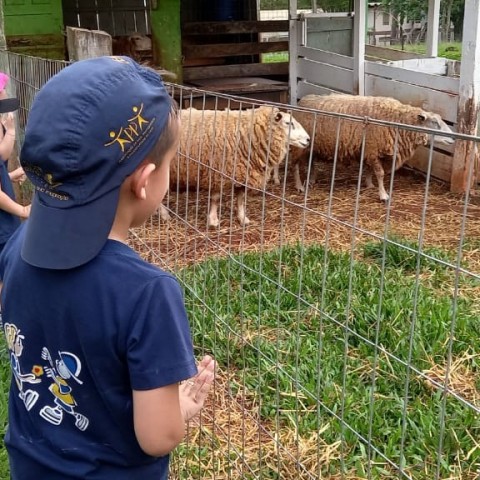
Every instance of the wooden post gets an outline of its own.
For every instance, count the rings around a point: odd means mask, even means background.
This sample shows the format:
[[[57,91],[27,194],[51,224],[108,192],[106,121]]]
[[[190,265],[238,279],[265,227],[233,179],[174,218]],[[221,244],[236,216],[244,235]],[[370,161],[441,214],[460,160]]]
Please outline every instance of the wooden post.
[[[103,31],[86,29],[74,27],[66,27],[67,39],[67,48],[69,60],[75,61],[112,54],[112,37],[107,33]]]
[[[353,48],[354,64],[353,72],[354,78],[353,93],[359,95],[365,95],[365,45],[366,23],[366,2],[362,0],[355,0],[354,7],[354,44]]]
[[[180,16],[180,0],[153,0],[151,3],[151,16],[152,44],[155,63],[159,66],[175,74],[177,83],[183,83],[183,77],[182,54]]]
[[[289,0],[289,84],[290,96],[289,100],[291,105],[297,105],[298,86],[297,67],[298,45],[299,31],[298,33],[299,22],[297,18],[297,0]]]
[[[462,57],[460,74],[459,97],[457,115],[457,132],[465,134],[477,135],[477,131],[480,97],[480,0],[470,0],[465,3],[465,11],[463,27]],[[476,155],[476,142],[456,140],[452,167],[451,186],[451,191],[459,193],[468,191],[472,186],[469,181],[470,171],[473,167]]]
[[[4,1],[0,0],[0,50],[6,50],[6,40],[5,36],[4,19]]]
[[[439,29],[440,7],[440,0],[429,0],[428,7],[428,21],[427,26],[426,45],[427,49],[426,50],[427,56],[432,57],[438,57],[438,39]]]

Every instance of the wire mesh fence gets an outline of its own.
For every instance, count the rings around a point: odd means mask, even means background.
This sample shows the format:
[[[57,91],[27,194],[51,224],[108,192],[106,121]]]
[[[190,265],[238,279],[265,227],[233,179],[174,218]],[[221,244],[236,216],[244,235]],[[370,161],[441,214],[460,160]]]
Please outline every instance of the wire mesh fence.
[[[433,131],[336,114],[324,115],[306,108],[266,104],[169,84],[172,94],[181,105],[184,132],[164,207],[142,227],[132,231],[130,244],[150,261],[175,273],[184,287],[196,352],[214,354],[219,364],[213,395],[200,417],[189,424],[185,442],[174,452],[172,479],[445,479],[472,480],[480,476],[480,202],[473,193],[455,194],[430,174],[434,150]],[[378,130],[369,130],[369,125],[393,130],[394,153],[385,163],[395,164],[406,131],[424,134],[430,139],[428,172],[419,173],[406,166],[384,177],[389,200],[380,202],[378,190],[364,188],[362,177],[370,168],[364,156],[368,141],[381,140]],[[297,126],[288,115],[301,112],[312,114],[314,129],[307,131],[313,139],[327,117],[338,123],[335,153],[331,158],[316,159],[313,140],[298,160],[302,193],[295,182]],[[361,158],[345,164],[340,145],[352,141],[341,130],[346,123],[358,125],[361,130]],[[48,76],[44,69],[28,68],[18,76],[29,91],[20,96],[28,113],[30,97]],[[275,128],[282,127],[285,159],[277,151]],[[275,162],[280,166],[280,182],[257,180],[273,177]],[[477,142],[477,138],[441,133],[460,141]],[[260,105],[269,112],[260,123],[255,123]],[[473,184],[475,161],[468,176]]]

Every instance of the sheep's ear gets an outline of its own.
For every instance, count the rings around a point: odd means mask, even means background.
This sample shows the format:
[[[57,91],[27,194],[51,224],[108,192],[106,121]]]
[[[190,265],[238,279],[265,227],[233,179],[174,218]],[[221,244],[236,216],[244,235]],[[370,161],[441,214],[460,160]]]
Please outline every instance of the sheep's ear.
[[[423,123],[424,122],[426,121],[427,117],[427,115],[426,114],[422,112],[423,113],[418,114],[418,120]]]
[[[275,122],[279,122],[282,118],[283,116],[282,112],[278,111],[275,116],[274,118]]]

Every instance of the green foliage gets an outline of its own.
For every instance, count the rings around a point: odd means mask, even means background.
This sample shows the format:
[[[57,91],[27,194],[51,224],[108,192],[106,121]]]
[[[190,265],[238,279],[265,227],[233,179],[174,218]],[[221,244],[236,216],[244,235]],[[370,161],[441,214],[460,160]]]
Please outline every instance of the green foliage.
[[[461,61],[462,51],[462,44],[459,42],[445,42],[439,44],[438,49],[438,56],[446,58],[453,60]],[[404,47],[405,50],[417,53],[424,54],[426,53],[426,43],[419,43],[417,44],[406,44]]]
[[[440,260],[447,262],[454,263],[455,259],[442,250],[435,248],[424,248],[420,254],[418,243],[391,236],[386,243],[382,241],[368,242],[362,246],[365,259],[372,259],[381,264],[384,259],[385,267],[399,268],[409,272],[414,272],[418,269],[421,270],[425,269],[438,270],[442,268],[442,264],[437,261]]]

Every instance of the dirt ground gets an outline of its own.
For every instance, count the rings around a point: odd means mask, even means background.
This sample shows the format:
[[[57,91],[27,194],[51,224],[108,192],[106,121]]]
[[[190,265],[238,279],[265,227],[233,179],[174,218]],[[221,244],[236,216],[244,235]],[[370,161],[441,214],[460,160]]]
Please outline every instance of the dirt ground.
[[[392,199],[389,205],[379,201],[377,188],[367,189],[362,185],[357,195],[358,172],[344,167],[337,168],[331,201],[332,165],[322,165],[317,183],[309,188],[305,194],[297,192],[293,183],[293,175],[288,174],[286,184],[277,186],[270,183],[266,193],[249,191],[247,197],[247,214],[251,222],[246,228],[240,226],[234,212],[231,193],[226,186],[220,211],[220,228],[207,228],[208,193],[195,191],[181,192],[171,191],[166,201],[171,213],[171,221],[164,222],[154,217],[149,224],[135,232],[138,238],[131,240],[148,255],[145,247],[159,255],[167,265],[184,265],[213,256],[221,256],[241,252],[270,250],[286,244],[300,242],[304,244],[316,243],[338,251],[348,251],[365,241],[383,238],[387,234],[415,241],[422,240],[424,245],[440,247],[456,253],[462,239],[463,257],[473,273],[480,273],[480,197],[473,192],[467,199],[465,195],[451,193],[446,184],[432,178],[427,186],[425,176],[415,171],[404,168],[395,173]],[[391,177],[386,175],[385,185],[388,192]]]

